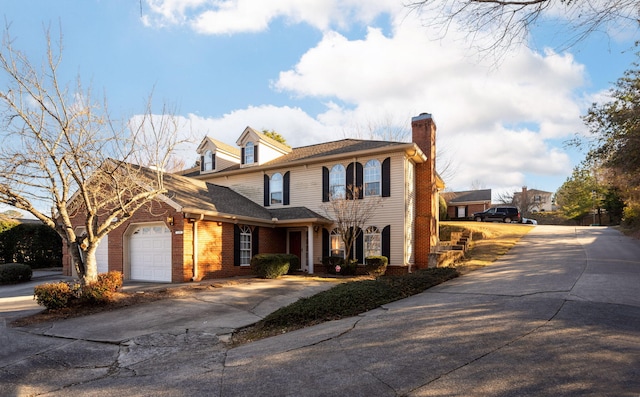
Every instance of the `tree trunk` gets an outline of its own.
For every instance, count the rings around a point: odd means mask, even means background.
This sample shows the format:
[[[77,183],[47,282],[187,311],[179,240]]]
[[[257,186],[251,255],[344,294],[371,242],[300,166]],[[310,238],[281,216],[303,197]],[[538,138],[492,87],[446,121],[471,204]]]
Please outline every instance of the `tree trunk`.
[[[71,254],[72,260],[75,267],[78,278],[82,286],[86,285],[89,283],[97,280],[97,264],[95,254],[97,246],[88,247],[83,249],[83,244],[77,241],[69,244],[69,250]]]

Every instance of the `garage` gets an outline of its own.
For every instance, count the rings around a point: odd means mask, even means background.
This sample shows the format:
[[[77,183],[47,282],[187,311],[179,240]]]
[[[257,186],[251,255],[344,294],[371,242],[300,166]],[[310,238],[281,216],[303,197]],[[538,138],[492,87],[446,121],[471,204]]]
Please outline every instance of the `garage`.
[[[97,248],[95,255],[96,256],[97,268],[98,273],[105,273],[109,271],[108,264],[108,234],[102,238]]]
[[[171,231],[162,223],[157,224],[147,224],[135,226],[129,238],[130,264],[130,279],[142,281],[167,282],[172,282],[171,253]]]

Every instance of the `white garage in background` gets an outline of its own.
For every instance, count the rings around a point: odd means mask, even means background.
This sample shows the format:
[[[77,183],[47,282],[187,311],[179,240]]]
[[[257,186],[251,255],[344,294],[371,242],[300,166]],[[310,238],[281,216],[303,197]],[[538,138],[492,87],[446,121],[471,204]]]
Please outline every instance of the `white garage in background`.
[[[134,226],[129,237],[130,279],[142,281],[172,282],[171,272],[171,231],[166,227],[164,223],[156,223],[152,224],[145,224]]]

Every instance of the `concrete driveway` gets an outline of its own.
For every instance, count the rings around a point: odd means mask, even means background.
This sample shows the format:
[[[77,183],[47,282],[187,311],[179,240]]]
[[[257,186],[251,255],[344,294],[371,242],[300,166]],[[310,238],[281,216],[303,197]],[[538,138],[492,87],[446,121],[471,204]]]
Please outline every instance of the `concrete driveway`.
[[[624,237],[613,229],[537,226],[497,264],[448,282],[426,292],[350,319],[334,321],[228,350],[219,338],[228,329],[209,324],[219,316],[204,303],[184,319],[188,301],[177,310],[165,301],[165,309],[154,307],[156,315],[167,319],[168,327],[153,323],[145,333],[140,326],[131,336],[124,329],[134,328],[138,315],[142,324],[150,320],[139,312],[110,317],[90,316],[66,326],[61,323],[35,329],[1,329],[0,395],[92,396],[133,395],[185,396],[189,395],[232,396],[576,396],[594,395],[639,396],[640,392],[640,242]],[[212,305],[230,303],[213,300]],[[179,324],[190,321],[188,328]]]

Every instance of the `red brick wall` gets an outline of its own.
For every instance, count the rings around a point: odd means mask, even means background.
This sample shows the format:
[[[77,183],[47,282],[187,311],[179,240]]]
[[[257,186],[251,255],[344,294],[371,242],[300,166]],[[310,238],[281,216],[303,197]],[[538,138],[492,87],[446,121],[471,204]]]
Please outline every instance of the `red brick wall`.
[[[427,162],[420,164],[416,164],[415,174],[416,190],[415,248],[415,264],[418,269],[428,267],[428,257],[432,246],[437,245],[437,204],[435,199],[436,191],[435,166],[435,146],[436,126],[430,115],[425,114],[412,118],[412,136],[413,140],[427,156]]]
[[[108,259],[110,271],[121,271],[124,275],[125,279],[128,279],[130,271],[128,262],[125,264],[127,255],[125,251],[125,234],[131,224],[137,224],[155,222],[161,222],[165,224],[172,233],[172,282],[182,282],[190,279],[191,274],[185,274],[185,268],[183,250],[184,246],[183,235],[175,232],[182,232],[184,220],[181,213],[176,212],[174,208],[159,200],[157,200],[143,207],[137,211],[124,223],[109,233],[108,241],[109,245],[109,250]],[[63,249],[63,274],[70,276],[72,274],[71,267],[71,258],[67,251],[66,246]],[[78,214],[72,217],[72,223],[75,227],[84,226],[84,215],[78,210]],[[171,226],[167,221],[167,217],[172,217],[174,222]]]
[[[287,236],[286,234],[287,230],[283,228],[277,228],[261,227],[259,230],[259,253],[286,253],[286,242]]]

